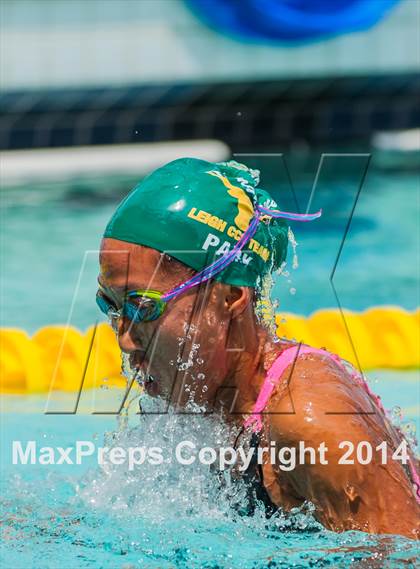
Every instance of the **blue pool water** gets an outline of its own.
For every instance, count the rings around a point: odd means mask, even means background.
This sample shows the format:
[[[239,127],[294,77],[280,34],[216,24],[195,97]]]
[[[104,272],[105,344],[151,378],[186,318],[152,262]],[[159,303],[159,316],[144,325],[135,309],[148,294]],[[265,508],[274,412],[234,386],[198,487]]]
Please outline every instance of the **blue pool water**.
[[[230,497],[220,489],[207,467],[184,467],[167,463],[160,467],[145,465],[130,473],[125,466],[100,468],[91,459],[79,465],[11,465],[11,440],[35,440],[41,446],[72,446],[77,439],[124,446],[158,445],[170,449],[174,440],[193,439],[198,446],[211,443],[217,433],[210,419],[196,418],[187,424],[176,418],[131,416],[127,426],[119,427],[114,416],[91,415],[89,392],[82,397],[80,412],[75,415],[44,415],[45,396],[8,396],[4,398],[1,431],[1,502],[2,529],[1,562],[6,569],[157,568],[375,567],[415,567],[417,550],[414,542],[397,536],[371,536],[357,532],[333,533],[320,528],[308,512],[297,512],[291,520],[278,515],[268,522],[259,510],[253,517],[239,516],[232,507]],[[69,322],[83,329],[97,320],[97,310],[93,301],[97,270],[96,252],[102,231],[118,199],[127,191],[133,181],[109,180],[96,185],[77,183],[3,190],[2,198],[3,236],[2,247],[2,326],[16,326],[31,332],[44,325],[67,322],[72,301],[75,306]],[[412,310],[418,306],[418,243],[414,236],[417,230],[418,182],[417,174],[384,174],[371,170],[363,187],[333,281],[343,307],[360,311],[372,305],[395,304]],[[337,306],[329,280],[357,190],[347,171],[322,184],[311,209],[324,208],[322,222],[294,227],[298,245],[299,268],[278,279],[274,291],[283,311],[307,314],[317,309]],[[382,396],[385,407],[401,406],[405,419],[418,420],[418,372],[377,372],[370,372],[372,388]],[[304,177],[295,187],[298,202],[304,210],[311,187]],[[287,187],[279,185],[284,194],[284,209],[293,210],[295,204]],[[97,398],[117,398],[117,390],[96,392]],[[272,190],[277,188],[273,175],[265,183]],[[55,394],[61,402],[72,399],[73,395]]]
[[[86,396],[77,415],[43,415],[45,396],[9,396],[4,399],[1,466],[1,514],[3,525],[3,541],[0,552],[4,567],[43,569],[110,568],[114,569],[153,568],[278,568],[341,567],[396,568],[416,566],[416,542],[397,536],[373,536],[358,532],[333,533],[320,527],[307,512],[298,512],[290,519],[279,515],[267,521],[259,510],[251,518],[238,515],[230,505],[236,500],[240,501],[240,488],[233,498],[220,488],[206,465],[183,466],[168,460],[176,443],[183,440],[193,440],[197,448],[214,444],[224,432],[217,429],[209,418],[191,417],[186,421],[179,417],[129,415],[127,426],[119,428],[115,417],[90,414],[90,396]],[[76,440],[92,441],[96,446],[159,446],[164,449],[165,464],[158,466],[144,464],[130,472],[126,465],[98,467],[93,456],[78,465],[12,465],[12,440],[37,441],[38,447],[74,446]],[[394,400],[395,374],[376,372],[377,386],[386,406]],[[407,392],[407,403],[415,395],[417,375],[413,371],[398,378],[400,388]],[[97,398],[116,397],[118,392],[111,390],[97,394]],[[73,401],[73,395],[56,395],[63,401]]]

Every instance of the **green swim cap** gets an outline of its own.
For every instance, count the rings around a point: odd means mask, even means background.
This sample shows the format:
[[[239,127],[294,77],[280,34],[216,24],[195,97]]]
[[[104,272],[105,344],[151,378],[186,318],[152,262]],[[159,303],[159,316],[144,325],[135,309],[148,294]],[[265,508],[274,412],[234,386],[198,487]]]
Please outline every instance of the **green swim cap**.
[[[171,162],[156,170],[139,183],[117,208],[106,228],[104,237],[142,245],[164,252],[197,271],[201,270],[233,248],[249,225],[257,204],[268,209],[278,209],[277,204],[267,192],[257,187],[260,173],[234,161],[213,163],[193,158],[182,158]],[[279,267],[286,258],[288,239],[288,225],[282,220],[265,216],[259,223],[256,233],[235,260],[213,278],[221,282],[233,285],[255,287],[259,279]]]

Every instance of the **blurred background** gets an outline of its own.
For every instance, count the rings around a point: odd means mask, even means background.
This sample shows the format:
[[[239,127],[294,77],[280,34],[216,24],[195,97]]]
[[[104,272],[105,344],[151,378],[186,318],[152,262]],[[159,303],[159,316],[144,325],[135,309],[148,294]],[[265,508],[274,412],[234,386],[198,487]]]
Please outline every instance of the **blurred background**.
[[[96,255],[102,231],[116,204],[145,173],[173,158],[188,155],[214,160],[235,158],[261,170],[261,185],[273,192],[283,210],[324,208],[322,221],[293,227],[297,243],[298,268],[292,269],[292,251],[287,271],[274,284],[280,310],[306,315],[320,308],[337,307],[336,293],[343,307],[359,311],[376,305],[395,305],[411,310],[419,305],[418,264],[419,147],[420,143],[419,0],[169,0],[1,0],[1,87],[0,144],[2,151],[2,326],[19,327],[30,333],[45,325],[70,322],[83,330],[98,318],[94,298],[97,267]],[[334,271],[334,291],[329,278]]]

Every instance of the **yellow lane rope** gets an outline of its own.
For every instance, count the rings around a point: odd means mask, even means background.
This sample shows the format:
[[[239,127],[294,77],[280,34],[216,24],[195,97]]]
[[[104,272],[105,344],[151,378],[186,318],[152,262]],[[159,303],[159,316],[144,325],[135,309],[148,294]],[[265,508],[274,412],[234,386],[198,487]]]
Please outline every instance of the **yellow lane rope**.
[[[58,326],[48,326],[38,330],[31,338],[23,330],[7,328],[0,329],[0,391],[6,393],[26,393],[45,392],[51,390],[77,391],[83,383],[83,388],[98,387],[102,385],[113,386],[125,386],[125,380],[120,374],[121,360],[116,339],[110,327],[103,323],[82,332],[72,327]],[[318,311],[307,317],[290,314],[277,314],[276,319],[278,335],[327,349],[358,366],[364,371],[381,368],[402,369],[420,367],[420,309],[410,312],[398,307],[373,307],[362,313],[326,309]]]

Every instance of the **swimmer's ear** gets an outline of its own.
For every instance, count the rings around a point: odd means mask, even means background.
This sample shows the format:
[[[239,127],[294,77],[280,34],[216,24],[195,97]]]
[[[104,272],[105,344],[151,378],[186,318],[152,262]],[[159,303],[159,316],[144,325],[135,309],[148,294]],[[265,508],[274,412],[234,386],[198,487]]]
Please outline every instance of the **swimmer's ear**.
[[[237,317],[242,314],[252,301],[253,297],[253,289],[249,287],[230,286],[225,299],[225,304],[227,308],[231,313],[233,318]]]

